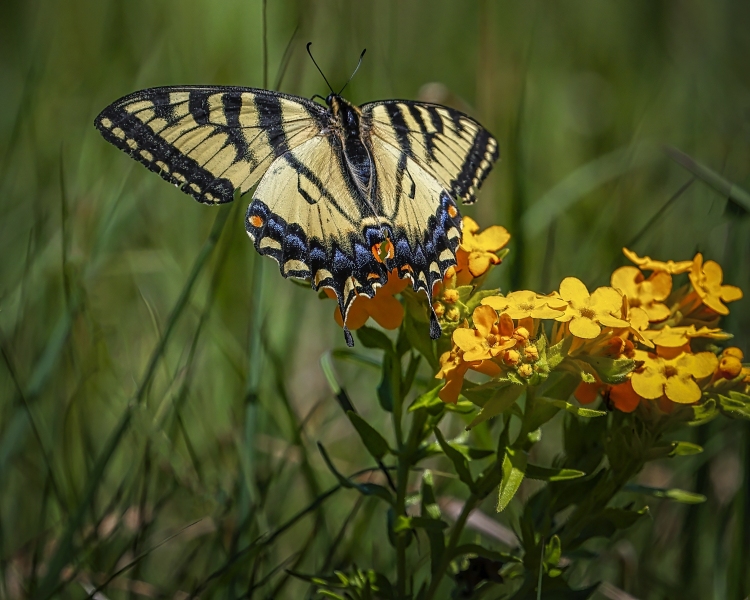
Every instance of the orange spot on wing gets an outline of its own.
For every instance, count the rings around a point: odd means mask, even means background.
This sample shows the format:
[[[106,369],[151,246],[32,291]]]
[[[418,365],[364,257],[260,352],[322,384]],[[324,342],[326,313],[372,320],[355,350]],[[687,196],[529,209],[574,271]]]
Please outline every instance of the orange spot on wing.
[[[456,207],[452,205],[449,205],[448,210],[448,214],[449,214],[451,218],[455,218],[458,214],[458,211]]]
[[[253,227],[257,228],[261,227],[264,223],[263,219],[256,215],[254,215],[249,218],[249,222]]]
[[[387,239],[382,242],[373,246],[371,250],[372,250],[373,255],[378,262],[383,263],[386,258],[391,259],[395,256],[395,249],[390,239]]]

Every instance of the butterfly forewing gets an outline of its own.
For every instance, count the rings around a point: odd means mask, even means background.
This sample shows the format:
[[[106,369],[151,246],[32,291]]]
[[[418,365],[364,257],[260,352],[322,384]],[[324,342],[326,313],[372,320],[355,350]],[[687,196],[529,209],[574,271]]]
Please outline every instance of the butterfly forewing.
[[[274,159],[319,133],[326,110],[312,101],[258,89],[203,86],[181,86],[146,89],[124,97],[106,108],[95,120],[95,124],[106,139],[199,201],[210,204],[230,202],[236,190],[245,193],[258,181]]]
[[[363,119],[367,119],[372,135],[402,151],[419,163],[427,172],[433,175],[450,194],[468,204],[475,202],[477,192],[499,155],[498,143],[479,123],[464,114],[444,106],[408,101],[395,100],[369,103],[362,106]]]

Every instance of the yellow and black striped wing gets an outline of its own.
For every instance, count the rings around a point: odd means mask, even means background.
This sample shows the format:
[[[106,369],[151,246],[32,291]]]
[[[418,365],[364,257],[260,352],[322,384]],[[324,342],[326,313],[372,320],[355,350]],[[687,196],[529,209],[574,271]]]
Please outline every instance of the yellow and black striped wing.
[[[449,267],[456,265],[455,253],[461,239],[461,218],[454,199],[447,187],[410,155],[377,136],[371,138],[371,148],[376,177],[372,193],[374,202],[378,206],[382,220],[388,224],[389,235],[394,247],[393,257],[385,263],[388,268],[397,268],[400,276],[410,278],[415,290],[423,290],[431,301],[435,283],[442,280]],[[433,312],[431,322],[431,332],[433,339],[440,336],[440,327]]]
[[[385,240],[383,222],[356,184],[348,170],[339,138],[335,136],[321,135],[306,141],[275,160],[257,186],[246,216],[246,229],[259,253],[273,257],[278,262],[281,273],[286,277],[310,279],[313,289],[326,287],[335,291],[344,320],[355,298],[359,295],[374,296],[376,288],[385,283],[387,276],[386,266],[372,250]],[[352,343],[350,332],[345,330],[347,342]]]
[[[243,194],[256,183],[276,158],[319,134],[326,112],[323,107],[307,99],[254,88],[203,86],[177,86],[146,89],[124,97],[105,108],[95,120],[95,125],[107,140],[183,191],[203,203],[214,204],[232,201],[236,190]]]
[[[363,125],[369,128],[373,140],[379,139],[402,152],[435,178],[453,197],[468,205],[476,200],[476,193],[499,156],[499,147],[493,136],[473,119],[460,112],[444,106],[401,100],[371,102],[362,106]]]

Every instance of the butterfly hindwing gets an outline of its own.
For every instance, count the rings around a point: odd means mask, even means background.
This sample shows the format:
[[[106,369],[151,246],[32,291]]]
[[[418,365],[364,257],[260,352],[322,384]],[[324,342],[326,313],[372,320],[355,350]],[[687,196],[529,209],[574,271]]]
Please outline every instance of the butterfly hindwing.
[[[477,122],[460,112],[444,106],[408,101],[394,100],[369,103],[361,107],[363,118],[369,125],[373,138],[377,138],[403,151],[437,179],[452,196],[467,204],[473,203],[476,199],[476,193],[499,156],[498,142]]]
[[[198,86],[175,86],[146,89],[127,96],[108,106],[95,120],[95,124],[106,139],[185,192],[200,201],[209,204],[231,202],[236,191],[245,192],[253,186],[277,157],[319,133],[325,112],[323,107],[309,100],[259,89],[232,87]]]
[[[342,147],[335,136],[321,136],[310,139],[275,160],[257,186],[246,216],[246,228],[258,251],[275,259],[284,277],[309,278],[314,289],[328,287],[336,293],[344,319],[356,295],[363,294],[372,297],[377,286],[385,283],[387,273],[385,265],[372,250],[385,239],[382,224],[355,183],[346,165]]]
[[[386,262],[388,268],[397,268],[401,277],[410,277],[415,290],[423,290],[431,302],[434,284],[442,280],[447,270],[456,264],[455,253],[461,238],[461,218],[454,199],[442,183],[405,152],[384,141],[380,137],[372,136],[372,154],[377,176],[373,192],[383,218],[389,225],[389,235],[394,247],[394,257]],[[433,313],[432,325],[434,337],[438,337],[440,329]]]

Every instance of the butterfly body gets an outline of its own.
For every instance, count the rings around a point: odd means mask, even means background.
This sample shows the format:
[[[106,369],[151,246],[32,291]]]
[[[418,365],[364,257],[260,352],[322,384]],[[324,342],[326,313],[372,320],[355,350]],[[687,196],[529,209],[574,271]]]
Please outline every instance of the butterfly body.
[[[345,321],[353,300],[360,295],[372,297],[394,269],[431,299],[434,286],[456,262],[455,253],[461,237],[461,218],[455,201],[471,202],[498,155],[497,142],[474,120],[447,107],[407,101],[385,101],[356,106],[335,93],[328,96],[325,106],[304,98],[259,89],[204,86],[177,86],[143,90],[120,99],[102,111],[94,123],[106,139],[202,203],[215,204],[232,201],[237,191],[244,193],[256,187],[246,214],[246,229],[258,252],[276,259],[283,276],[309,279],[313,289],[330,288],[335,292]],[[441,330],[433,311],[431,321],[431,336],[438,337]],[[354,343],[345,327],[347,344]]]

